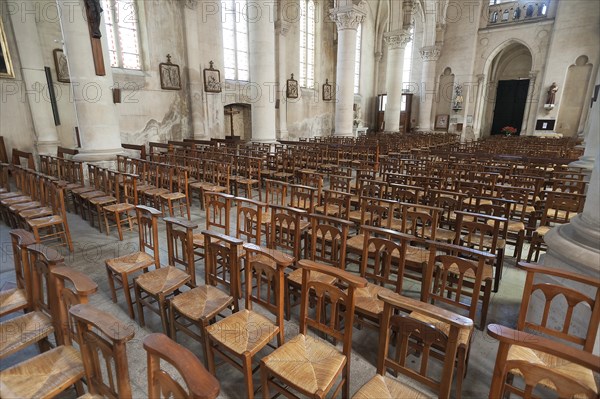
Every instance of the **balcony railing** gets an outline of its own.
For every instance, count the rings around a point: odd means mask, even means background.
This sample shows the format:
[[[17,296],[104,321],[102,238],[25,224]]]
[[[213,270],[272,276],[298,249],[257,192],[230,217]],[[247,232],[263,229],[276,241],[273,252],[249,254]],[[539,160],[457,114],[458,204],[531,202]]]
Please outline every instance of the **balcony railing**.
[[[543,19],[547,17],[549,0],[541,1],[518,1],[504,2],[497,4],[489,4],[489,10],[488,27],[497,26],[519,22]]]

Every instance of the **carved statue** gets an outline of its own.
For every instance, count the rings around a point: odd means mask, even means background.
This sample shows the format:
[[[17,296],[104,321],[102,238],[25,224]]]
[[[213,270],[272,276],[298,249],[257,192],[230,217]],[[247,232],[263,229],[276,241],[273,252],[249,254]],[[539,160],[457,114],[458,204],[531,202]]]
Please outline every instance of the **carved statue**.
[[[545,104],[552,105],[556,104],[555,103],[555,97],[558,90],[558,87],[556,83],[557,82],[553,82],[551,86],[549,88],[547,92],[547,99]]]
[[[100,29],[101,18],[101,14],[103,10],[100,3],[100,0],[84,0],[87,8],[87,13],[89,21],[87,22],[90,24],[92,37],[95,38],[100,38],[102,37]]]

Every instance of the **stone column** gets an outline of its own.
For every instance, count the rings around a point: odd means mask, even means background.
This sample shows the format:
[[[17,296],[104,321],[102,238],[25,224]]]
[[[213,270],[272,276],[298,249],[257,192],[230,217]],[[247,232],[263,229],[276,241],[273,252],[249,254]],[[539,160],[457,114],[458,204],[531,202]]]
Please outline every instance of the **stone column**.
[[[34,15],[27,15],[20,13],[9,13],[11,19],[19,53],[19,56],[24,83],[29,91],[40,93],[47,90],[47,84],[41,47]],[[57,146],[60,144],[52,112],[51,104],[43,99],[48,96],[33,98],[27,96],[28,102],[32,117],[36,139],[35,145],[38,153],[46,155],[56,155]]]
[[[433,130],[432,118],[433,106],[433,102],[436,91],[436,62],[439,58],[441,51],[439,47],[434,45],[435,46],[426,46],[421,48],[420,53],[423,61],[422,72],[422,79],[420,92],[421,94],[419,109],[419,130],[428,131]]]
[[[577,161],[570,164],[570,166],[584,168],[588,170],[592,170],[596,156],[600,147],[600,100],[596,100],[592,105],[592,109],[588,114],[588,121],[584,130],[585,144],[584,142],[585,148],[584,155]],[[596,85],[600,85],[600,69],[596,79]]]
[[[259,0],[248,3],[249,51],[250,84],[247,91],[252,103],[252,140],[259,142],[276,142],[275,116],[275,104],[274,89],[276,84],[275,63],[275,38],[273,1],[267,0]]]
[[[202,100],[203,94],[203,79],[200,66],[202,61],[198,37],[198,20],[197,1],[186,1],[185,6],[183,9],[186,41],[186,52],[188,69],[192,126],[193,138],[200,140],[205,140],[209,138],[205,131],[203,120],[204,120],[204,111],[205,105]]]
[[[354,93],[354,78],[356,43],[357,29],[364,19],[366,15],[364,9],[366,2],[363,0],[357,7],[350,2],[330,10],[330,18],[336,23],[338,32],[336,76],[336,88],[337,92],[336,97],[335,122],[335,136],[353,136],[353,115]]]
[[[403,67],[404,55],[404,49],[411,39],[409,28],[390,32],[384,33],[384,40],[388,47],[387,60],[387,70],[386,81],[387,101],[385,113],[385,131],[398,132],[400,128],[399,124],[400,120],[402,96]]]
[[[478,84],[477,89],[477,93],[476,102],[473,119],[473,130],[475,135],[475,139],[482,137],[481,129],[482,119],[483,121],[484,104],[486,100],[485,95],[485,91],[486,87],[485,82],[485,75],[483,74],[476,75]]]
[[[106,76],[96,76],[88,26],[85,16],[85,6],[83,0],[76,1],[70,0],[57,0],[64,43],[65,52],[68,59],[74,103],[77,119],[82,148],[75,158],[84,161],[113,161],[116,155],[122,152],[120,131],[117,110],[113,100],[111,87],[113,83],[112,71],[110,67],[105,27],[102,19],[101,25],[103,54],[106,67]]]
[[[529,83],[526,103],[524,113],[521,130],[521,134],[525,133],[529,135],[533,133],[533,128],[530,132],[528,129],[531,112],[532,109],[537,109],[537,106],[534,107],[534,103],[533,98],[535,94],[535,84],[538,71],[530,71],[528,75],[529,77]]]
[[[283,140],[287,140],[289,135],[287,128],[287,104],[285,96],[286,91],[287,67],[286,36],[290,28],[290,24],[282,20],[276,21],[276,29],[278,41],[278,81],[279,83],[277,92],[279,101],[278,118],[278,125],[277,138]]]

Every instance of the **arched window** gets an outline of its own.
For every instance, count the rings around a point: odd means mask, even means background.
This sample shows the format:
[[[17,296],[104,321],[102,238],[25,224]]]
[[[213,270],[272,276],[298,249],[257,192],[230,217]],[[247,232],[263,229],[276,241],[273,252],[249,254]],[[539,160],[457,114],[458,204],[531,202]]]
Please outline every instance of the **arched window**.
[[[301,87],[305,87],[312,88],[314,85],[314,79],[315,73],[314,69],[315,59],[315,4],[313,0],[300,0],[300,75],[299,82]]]
[[[502,17],[502,21],[505,22],[503,21],[508,21],[509,17],[509,11],[508,9],[504,11]]]
[[[106,28],[106,33],[111,67],[140,70],[141,69],[140,48],[138,29],[138,16],[136,4],[134,0],[102,0],[102,6],[104,10],[103,16]]]
[[[492,23],[496,23],[498,18],[498,13],[499,12],[495,11],[491,14],[490,18],[490,22]]]
[[[517,20],[520,19],[521,11],[520,7],[516,7],[514,11],[513,20]]]
[[[360,88],[360,83],[361,61],[361,54],[362,24],[360,24],[357,30],[356,40],[355,59],[354,83],[354,93],[358,95]]]
[[[406,45],[404,52],[402,83],[402,88],[406,91],[410,88],[410,76],[412,68],[413,52],[414,28],[411,27],[410,34],[413,39]]]
[[[533,17],[534,9],[533,5],[529,4],[531,5],[528,5],[526,11],[525,18],[529,18]]]
[[[248,19],[245,14],[247,7],[247,0],[222,0],[222,26],[223,40],[224,62],[224,69],[225,79],[232,80],[245,81],[249,81],[248,40]]]

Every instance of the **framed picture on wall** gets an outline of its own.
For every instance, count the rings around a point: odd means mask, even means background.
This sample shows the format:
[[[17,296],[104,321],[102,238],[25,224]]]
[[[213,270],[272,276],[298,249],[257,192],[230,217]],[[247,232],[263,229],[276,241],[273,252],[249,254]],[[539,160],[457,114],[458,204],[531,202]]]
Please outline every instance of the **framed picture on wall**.
[[[167,54],[167,63],[159,63],[159,69],[161,84],[161,88],[164,90],[180,90],[181,88],[180,74],[179,65],[174,64],[171,62],[171,58],[170,54]]]
[[[448,130],[449,126],[449,115],[445,114],[439,114],[441,115],[436,115],[434,129],[437,130]]]
[[[204,88],[205,92],[210,93],[219,93],[222,91],[221,87],[220,74],[219,70],[214,69],[213,65],[213,61],[209,61],[209,68],[203,70],[204,76]]]
[[[322,92],[322,97],[323,101],[331,101],[332,99],[332,85],[328,83],[328,79],[326,79],[326,83],[324,85],[323,83]]]
[[[294,79],[294,74],[291,74],[291,79],[287,79],[287,84],[286,97],[295,99],[298,98],[298,84],[297,80]]]
[[[9,50],[6,36],[3,23],[0,18],[0,78],[13,78],[15,77],[11,58]]]
[[[70,83],[70,75],[66,56],[62,49],[54,49],[53,52],[54,61],[57,78],[58,81],[64,83]]]

